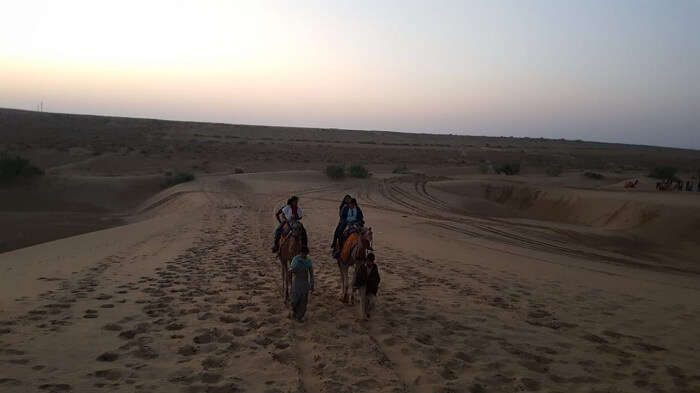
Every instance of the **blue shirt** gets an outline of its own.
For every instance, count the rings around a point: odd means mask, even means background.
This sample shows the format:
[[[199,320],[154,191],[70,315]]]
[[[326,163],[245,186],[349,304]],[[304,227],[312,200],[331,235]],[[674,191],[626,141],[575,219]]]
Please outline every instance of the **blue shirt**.
[[[304,293],[314,288],[314,275],[312,262],[310,258],[298,255],[293,258],[289,269],[293,275],[292,289],[294,293]]]
[[[302,256],[303,255],[298,255],[293,258],[293,259],[290,266],[290,269],[302,268],[309,269],[307,268],[312,268],[312,262],[310,258]]]
[[[357,221],[357,208],[348,208],[347,216],[346,220],[348,223],[352,223]]]

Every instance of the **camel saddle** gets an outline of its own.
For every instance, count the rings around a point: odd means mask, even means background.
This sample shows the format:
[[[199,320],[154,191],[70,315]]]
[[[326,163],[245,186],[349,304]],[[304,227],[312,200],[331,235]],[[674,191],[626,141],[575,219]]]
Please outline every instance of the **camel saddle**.
[[[288,222],[287,221],[284,225],[282,232],[282,235],[279,242],[280,246],[286,243],[286,242],[290,236],[294,233],[293,229],[294,229],[292,225]],[[301,224],[296,224],[299,225]]]
[[[360,240],[360,234],[355,232],[349,235],[349,236],[345,241],[343,245],[343,249],[341,251],[340,258],[343,262],[347,263],[350,258],[351,252],[356,243]]]

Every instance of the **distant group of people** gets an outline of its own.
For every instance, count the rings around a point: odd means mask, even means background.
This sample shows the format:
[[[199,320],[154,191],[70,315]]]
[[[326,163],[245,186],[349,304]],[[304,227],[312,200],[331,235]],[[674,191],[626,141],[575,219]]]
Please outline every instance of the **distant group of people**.
[[[693,191],[694,187],[694,181],[687,180],[685,183],[681,180],[666,179],[665,181],[659,182],[656,183],[656,189],[662,191],[683,191],[685,188],[685,191]],[[697,192],[700,192],[700,181],[699,181],[696,188]]]
[[[309,294],[315,291],[313,262],[309,256],[308,237],[306,230],[301,223],[303,212],[297,196],[292,196],[287,201],[275,214],[278,225],[275,231],[272,252],[277,253],[280,249],[280,240],[286,228],[299,228],[301,235],[301,246],[299,254],[292,259],[289,268],[292,278],[290,306],[291,306],[291,317],[298,321],[303,321],[307,309]],[[334,231],[331,245],[333,257],[338,258],[348,235],[358,228],[365,227],[364,215],[356,200],[349,195],[345,195],[339,207],[339,221]],[[353,288],[362,292],[365,300],[362,309],[365,314],[362,318],[369,318],[370,314],[374,307],[380,281],[381,281],[374,253],[366,254],[365,262],[356,266]]]

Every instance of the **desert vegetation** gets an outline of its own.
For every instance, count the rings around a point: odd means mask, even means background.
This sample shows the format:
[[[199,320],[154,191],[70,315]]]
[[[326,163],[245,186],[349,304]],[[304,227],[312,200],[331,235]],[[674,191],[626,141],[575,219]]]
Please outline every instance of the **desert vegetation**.
[[[405,174],[409,173],[409,170],[406,165],[402,165],[393,169],[392,173],[397,174]]]
[[[362,165],[352,165],[349,169],[349,175],[350,177],[361,178],[367,178],[371,176],[371,175],[367,168],[366,168]]]
[[[179,172],[174,175],[171,172],[167,173],[164,181],[162,184],[162,188],[167,188],[183,183],[192,181],[196,178],[192,173],[186,172]]]
[[[363,178],[367,178],[371,176],[371,174],[368,169],[364,166],[359,164],[353,165],[346,169],[344,165],[333,164],[335,165],[328,165],[325,170],[327,177],[334,180],[338,180],[342,179],[346,177]]]
[[[344,166],[340,165],[328,165],[326,168],[325,172],[327,176],[331,179],[336,180],[343,179],[345,176],[345,170]]]
[[[546,170],[547,175],[554,177],[556,177],[560,176],[563,171],[563,169],[562,165],[558,164],[552,164],[554,165],[549,166]]]
[[[498,165],[494,168],[497,175],[498,174],[504,174],[509,176],[514,175],[516,175],[520,173],[521,167],[520,163],[516,162],[507,162],[509,163],[505,163]]]
[[[677,171],[678,173],[678,168],[671,166],[659,166],[655,167],[650,171],[649,176],[650,177],[658,179],[671,179],[675,178]]]
[[[36,176],[43,175],[43,170],[33,165],[29,160],[19,156],[13,156],[6,154],[0,155],[0,183],[10,183],[22,179],[27,179]]]
[[[605,176],[600,173],[589,171],[587,171],[583,173],[583,176],[591,179],[598,180],[602,180],[604,177]]]

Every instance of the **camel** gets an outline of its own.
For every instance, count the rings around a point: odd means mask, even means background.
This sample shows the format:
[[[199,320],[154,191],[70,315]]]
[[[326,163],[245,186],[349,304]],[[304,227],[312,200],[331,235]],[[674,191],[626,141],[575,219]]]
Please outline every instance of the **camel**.
[[[657,190],[661,191],[665,191],[672,190],[673,183],[672,183],[671,179],[667,179],[662,182],[657,182],[656,186]]]
[[[341,292],[340,300],[344,303],[348,303],[348,296],[352,283],[350,279],[349,270],[350,266],[354,266],[356,270],[358,265],[365,262],[366,255],[372,248],[373,235],[371,228],[360,228],[358,233],[359,237],[354,241],[348,239],[343,246],[343,248],[349,247],[349,254],[345,262],[342,258],[342,253],[337,258],[338,265],[340,274]],[[351,290],[350,304],[354,304],[355,290]]]
[[[301,236],[302,229],[300,222],[292,222],[290,228],[289,226],[287,232],[280,240],[280,249],[278,253],[278,257],[280,262],[282,287],[285,305],[289,303],[291,282],[291,274],[289,271],[289,266],[293,258],[300,253],[302,245]]]

